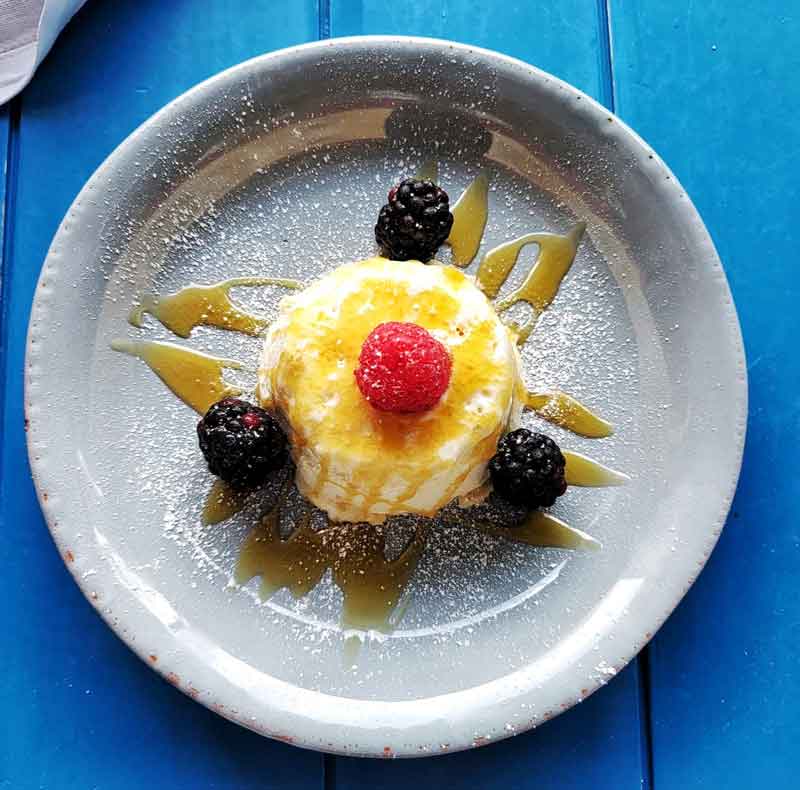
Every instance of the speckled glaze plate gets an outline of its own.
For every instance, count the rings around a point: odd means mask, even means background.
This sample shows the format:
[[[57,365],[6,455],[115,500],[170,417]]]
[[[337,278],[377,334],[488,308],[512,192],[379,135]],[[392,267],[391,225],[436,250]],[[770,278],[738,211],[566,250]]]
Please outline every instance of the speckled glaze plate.
[[[680,185],[648,145],[584,93],[524,63],[470,47],[425,39],[369,37],[328,41],[266,55],[224,72],[177,99],[130,136],[100,168],[75,200],[53,242],[39,282],[30,324],[26,371],[29,452],[40,501],[56,543],[81,589],[117,634],[146,662],[193,698],[246,727],[306,747],[347,754],[413,756],[467,748],[531,728],[585,697],[617,673],[651,637],[700,572],[722,528],[739,472],[746,413],[746,376],[739,326],[723,271],[706,229]],[[603,550],[587,553],[534,548],[458,528],[435,531],[405,595],[402,617],[391,634],[373,634],[354,652],[339,624],[340,592],[329,579],[300,601],[283,591],[262,602],[256,581],[238,586],[232,572],[258,503],[219,527],[202,527],[200,514],[210,481],[195,443],[196,414],[172,396],[143,363],[109,349],[112,338],[168,340],[255,365],[261,341],[205,327],[178,341],[155,320],[133,329],[126,318],[138,296],[246,274],[312,279],[340,263],[374,255],[373,223],[388,186],[432,157],[439,161],[441,184],[456,197],[482,169],[490,178],[489,215],[482,251],[530,231],[564,232],[578,220],[588,223],[574,265],[523,353],[528,384],[565,389],[615,424],[613,437],[589,440],[548,425],[559,443],[623,470],[633,479],[623,488],[569,490],[553,513],[601,541]],[[240,299],[270,316],[277,309],[278,288],[243,291]],[[245,388],[254,384],[251,371],[231,373]],[[533,248],[520,257],[520,272],[535,259]]]

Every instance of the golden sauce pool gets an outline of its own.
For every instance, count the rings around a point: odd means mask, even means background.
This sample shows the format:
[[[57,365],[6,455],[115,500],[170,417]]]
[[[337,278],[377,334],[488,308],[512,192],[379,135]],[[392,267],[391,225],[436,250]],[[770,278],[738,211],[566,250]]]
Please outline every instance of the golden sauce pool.
[[[243,509],[251,492],[237,491],[220,479],[215,479],[206,497],[200,520],[205,527],[221,523],[231,518]]]
[[[583,487],[611,487],[623,485],[631,480],[629,476],[604,465],[582,454],[565,450],[561,450],[566,461],[565,474],[568,485]]]
[[[451,210],[454,219],[452,228],[446,243],[451,247],[454,263],[460,267],[467,267],[476,256],[482,240],[488,216],[488,195],[489,181],[486,173],[481,173],[472,181],[453,206]]]
[[[438,181],[438,160],[432,159],[423,163],[414,175],[415,180],[428,180],[437,183]]]
[[[170,343],[150,341],[132,341],[117,339],[111,342],[111,349],[142,359],[174,394],[198,413],[203,414],[215,403],[225,397],[241,395],[242,389],[223,381],[224,369],[238,370],[244,368],[240,362],[211,356]]]
[[[590,438],[604,438],[613,434],[613,428],[611,424],[597,415],[584,405],[571,396],[560,391],[529,391],[525,393],[524,405],[535,412],[545,420],[565,428],[576,434]]]
[[[399,556],[392,560],[386,559],[386,538],[390,527],[385,525],[346,524],[330,525],[322,529],[313,529],[308,512],[300,516],[291,535],[283,540],[280,534],[281,513],[286,493],[245,539],[233,577],[238,584],[245,584],[256,576],[261,578],[260,595],[265,600],[281,589],[287,589],[296,599],[305,596],[319,584],[328,569],[332,571],[332,579],[343,594],[342,628],[388,631],[400,618],[399,604],[422,555],[429,525],[419,527]],[[589,551],[597,550],[602,546],[597,540],[548,513],[534,510],[519,527],[503,528],[487,524],[476,525],[478,530],[492,536],[532,546]]]
[[[488,534],[533,546],[565,549],[572,550],[587,550],[594,551],[601,548],[600,542],[586,533],[571,526],[549,513],[537,510],[530,513],[521,525],[510,528],[503,528],[490,525],[480,525],[479,529]]]
[[[235,578],[240,584],[260,576],[263,597],[285,588],[298,598],[313,590],[328,570],[343,595],[342,625],[347,628],[387,630],[400,618],[404,593],[424,550],[428,527],[420,528],[395,560],[386,559],[387,526],[339,524],[313,530],[309,513],[301,515],[291,536],[281,539],[280,522],[289,484],[285,485],[277,503],[245,540],[237,564]],[[578,222],[568,234],[531,233],[488,251],[478,267],[477,281],[488,298],[496,300],[526,245],[537,245],[537,259],[519,287],[495,303],[498,314],[523,301],[531,306],[534,317],[516,329],[520,344],[531,334],[539,314],[550,305],[573,262],[586,225]],[[131,312],[129,321],[139,328],[149,313],[177,336],[188,338],[194,328],[203,325],[259,336],[267,326],[266,318],[248,312],[232,300],[229,292],[236,287],[280,286],[291,290],[303,286],[298,281],[279,278],[241,277],[210,285],[192,285],[165,296],[145,295]],[[111,348],[143,360],[176,396],[201,414],[222,397],[240,395],[242,389],[224,380],[224,371],[242,369],[241,362],[206,355],[171,343],[115,340]],[[456,266],[466,267],[478,254],[488,216],[488,178],[484,172],[470,184],[453,206],[454,223],[448,240]],[[527,545],[577,550],[596,550],[600,545],[595,539],[546,512],[535,511],[518,527],[508,529],[486,524],[477,526],[482,532]],[[586,437],[600,438],[612,434],[611,425],[568,394],[558,391],[530,391],[524,395],[524,404],[546,420]],[[576,452],[564,451],[567,480],[570,486],[616,486],[628,481],[627,476]],[[249,496],[232,490],[219,480],[210,487],[201,517],[205,525],[222,524],[241,510]],[[416,178],[438,180],[438,164],[431,160],[418,171]]]
[[[280,589],[288,589],[296,599],[304,596],[317,586],[328,569],[343,595],[342,626],[346,628],[389,630],[391,615],[395,610],[421,557],[426,534],[420,529],[396,559],[390,560],[385,557],[386,527],[357,524],[330,525],[323,529],[313,530],[308,511],[300,517],[292,534],[284,541],[280,535],[280,521],[283,504],[280,499],[277,505],[264,517],[261,523],[245,540],[235,569],[235,580],[242,585],[258,575],[261,579],[260,594],[265,600]]]
[[[556,295],[561,283],[573,264],[579,244],[585,230],[585,223],[578,223],[565,235],[546,233],[533,233],[494,248],[486,254],[480,264],[476,277],[480,286],[490,298],[495,298],[510,275],[522,249],[529,244],[536,243],[539,249],[537,259],[521,285],[510,294],[495,303],[496,311],[501,314],[520,302],[528,303],[533,311],[533,315],[524,325],[515,328],[520,346],[527,340],[534,328],[539,315],[549,306]]]
[[[129,314],[129,323],[141,329],[145,314],[151,314],[173,333],[182,338],[188,338],[195,327],[205,325],[256,336],[265,329],[268,323],[265,318],[248,313],[234,303],[230,295],[232,288],[240,287],[278,286],[289,289],[300,289],[303,285],[300,281],[282,278],[239,277],[210,285],[190,285],[173,294],[163,296],[143,295],[140,302]]]

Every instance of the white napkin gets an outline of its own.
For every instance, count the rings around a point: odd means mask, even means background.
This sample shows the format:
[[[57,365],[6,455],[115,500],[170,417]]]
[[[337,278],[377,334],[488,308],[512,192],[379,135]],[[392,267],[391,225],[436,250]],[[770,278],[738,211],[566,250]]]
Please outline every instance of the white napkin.
[[[48,52],[63,27],[86,0],[0,0],[0,104],[4,103],[22,90],[30,80],[38,65]]]

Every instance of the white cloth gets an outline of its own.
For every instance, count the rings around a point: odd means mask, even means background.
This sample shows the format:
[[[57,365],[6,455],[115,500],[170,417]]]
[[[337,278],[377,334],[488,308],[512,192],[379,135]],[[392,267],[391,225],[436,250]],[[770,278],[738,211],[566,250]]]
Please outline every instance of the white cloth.
[[[86,0],[0,0],[0,104],[4,103],[21,91],[30,80],[39,64],[48,52],[63,27]]]

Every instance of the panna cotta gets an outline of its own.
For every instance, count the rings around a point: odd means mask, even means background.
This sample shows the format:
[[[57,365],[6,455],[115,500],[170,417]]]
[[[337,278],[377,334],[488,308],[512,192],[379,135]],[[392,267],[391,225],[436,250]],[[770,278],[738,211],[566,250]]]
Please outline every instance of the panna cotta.
[[[340,266],[302,291],[282,299],[278,317],[267,332],[258,374],[258,397],[263,407],[275,411],[288,432],[299,491],[334,521],[382,523],[388,516],[408,513],[430,516],[454,499],[477,491],[487,480],[487,466],[501,436],[518,423],[522,389],[515,338],[471,276],[455,268],[412,261],[397,262],[378,257]],[[424,412],[405,414],[376,410],[361,393],[354,374],[364,341],[376,327],[385,322],[408,322],[424,328],[449,351],[452,363],[449,384],[436,405]]]

